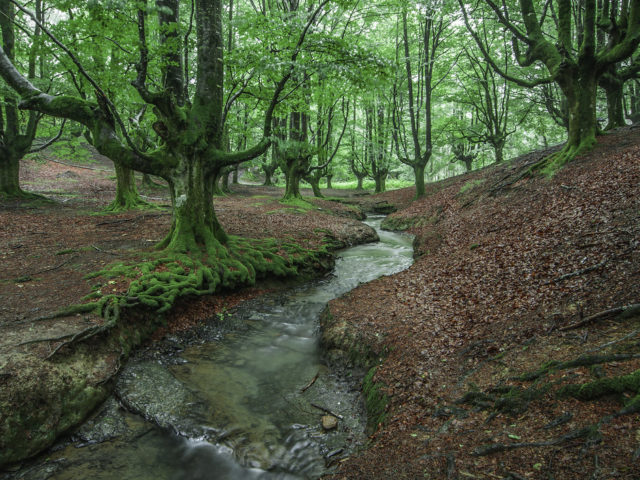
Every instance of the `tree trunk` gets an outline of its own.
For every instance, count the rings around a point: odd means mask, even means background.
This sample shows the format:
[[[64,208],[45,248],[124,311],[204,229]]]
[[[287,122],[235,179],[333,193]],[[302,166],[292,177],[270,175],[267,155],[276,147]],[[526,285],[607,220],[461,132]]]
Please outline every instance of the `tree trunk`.
[[[283,199],[285,201],[297,199],[303,200],[302,196],[300,192],[299,184],[301,179],[301,175],[297,160],[296,160],[292,162],[287,162],[290,166],[286,169],[285,174],[285,179],[286,183],[285,188],[285,193]]]
[[[308,183],[311,185],[313,193],[316,198],[324,198],[323,194],[321,192],[319,185],[320,179],[312,175],[307,178]]]
[[[229,187],[230,181],[230,177],[232,173],[236,173],[238,171],[235,169],[232,171],[227,169],[223,173],[221,178],[220,187],[221,191],[225,194],[231,193],[230,186]],[[236,183],[238,182],[233,182]]]
[[[385,172],[378,172],[375,176],[374,181],[375,179],[375,193],[381,193],[385,191],[386,191],[386,179],[387,173]]]
[[[169,180],[173,207],[173,220],[170,232],[159,246],[175,252],[185,253],[192,252],[204,252],[212,258],[226,258],[229,254],[223,246],[228,240],[227,236],[215,215],[213,207],[212,195],[213,179],[205,176],[203,166],[204,162],[202,158],[180,158],[181,168],[175,170],[183,174],[174,173]]]
[[[577,156],[591,149],[596,143],[597,128],[596,109],[596,95],[597,81],[595,73],[582,70],[580,75],[569,72],[564,78],[560,78],[558,82],[567,98],[569,110],[569,118],[568,139],[566,144],[562,150],[546,159],[537,166],[545,173],[551,175],[559,168]]]
[[[222,175],[222,171],[218,170],[213,174],[211,181],[211,193],[213,197],[218,197],[225,196],[225,194],[220,186],[220,182]]]
[[[239,167],[237,164],[233,170],[233,172],[232,183],[235,185],[239,184],[239,177],[238,179],[239,173]],[[245,143],[246,145],[246,142]]]
[[[495,163],[498,164],[502,163],[504,160],[504,143],[499,143],[492,146],[494,147],[494,151]]]
[[[333,175],[330,174],[326,176],[327,189],[331,189],[332,187],[332,181]]]
[[[19,177],[20,159],[11,153],[7,148],[0,146],[0,199],[17,198],[24,198],[31,195],[21,189],[19,182]]]
[[[363,181],[364,177],[358,176],[357,177],[357,185],[356,190],[363,190]]]
[[[262,169],[264,173],[265,177],[265,180],[263,184],[265,186],[272,186],[273,182],[272,178],[274,174],[278,167],[277,166],[277,162],[274,162],[270,164],[264,163],[262,163]]]
[[[425,174],[425,165],[421,164],[417,164],[413,166],[415,178],[416,188],[416,198],[419,198],[425,195],[426,192],[425,187],[424,172]]]
[[[623,97],[623,85],[618,83],[607,84],[604,88],[607,100],[608,123],[604,130],[609,130],[627,125],[626,124],[624,116]]]
[[[116,197],[106,209],[106,211],[113,212],[117,212],[130,210],[149,207],[150,205],[141,199],[138,193],[136,185],[134,171],[128,168],[122,166],[118,163],[114,163],[116,175]]]

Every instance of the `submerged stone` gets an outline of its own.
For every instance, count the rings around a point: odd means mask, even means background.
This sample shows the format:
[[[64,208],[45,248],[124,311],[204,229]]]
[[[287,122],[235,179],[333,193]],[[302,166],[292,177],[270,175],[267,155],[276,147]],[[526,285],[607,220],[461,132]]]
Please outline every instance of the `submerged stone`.
[[[335,417],[331,415],[324,415],[322,418],[322,425],[323,429],[327,431],[332,430],[336,428],[338,424],[338,419]]]

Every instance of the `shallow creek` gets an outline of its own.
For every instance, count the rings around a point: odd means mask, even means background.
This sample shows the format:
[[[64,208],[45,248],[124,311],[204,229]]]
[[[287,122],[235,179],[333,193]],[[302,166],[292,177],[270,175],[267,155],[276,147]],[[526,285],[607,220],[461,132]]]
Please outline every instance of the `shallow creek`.
[[[75,433],[75,442],[51,454],[46,462],[14,477],[28,479],[76,479],[81,478],[131,480],[158,479],[272,479],[315,478],[327,472],[327,467],[363,443],[365,419],[359,392],[353,382],[328,370],[323,364],[318,346],[318,317],[328,301],[349,291],[361,283],[408,268],[412,262],[411,236],[380,231],[380,218],[366,221],[378,231],[381,242],[349,248],[340,253],[332,276],[286,292],[249,302],[230,315],[220,314],[218,321],[227,327],[210,332],[208,340],[185,348],[176,340],[176,353],[149,355],[134,359],[123,371],[116,390],[119,401],[140,415],[125,412],[114,398],[107,402],[99,414]],[[341,416],[336,428],[326,431],[319,422],[324,413],[318,406]],[[316,380],[304,391],[300,391],[318,375]]]

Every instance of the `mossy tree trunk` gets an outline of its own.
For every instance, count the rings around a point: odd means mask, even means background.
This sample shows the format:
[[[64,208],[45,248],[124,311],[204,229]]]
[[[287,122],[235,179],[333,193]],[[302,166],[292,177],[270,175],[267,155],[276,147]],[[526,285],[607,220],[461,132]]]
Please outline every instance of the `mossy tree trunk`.
[[[284,201],[296,200],[302,200],[303,198],[300,192],[299,183],[309,171],[311,159],[315,152],[315,148],[308,143],[308,117],[306,113],[302,112],[290,112],[290,118],[289,139],[285,142],[280,141],[277,147],[279,150],[280,167],[285,175],[285,192],[283,198]]]
[[[332,182],[333,174],[330,173],[326,175],[326,181],[327,189],[331,189],[332,187]]]
[[[304,179],[311,185],[313,194],[317,198],[322,198],[324,197],[320,189],[320,184],[321,176],[318,172],[318,174],[313,174],[309,175]]]
[[[386,172],[376,174],[374,177],[375,185],[375,193],[381,193],[386,191],[386,182],[387,172],[385,171]]]
[[[21,189],[19,179],[20,158],[12,153],[9,149],[1,145],[0,146],[0,198],[25,198],[28,194]]]
[[[285,192],[283,198],[284,201],[294,200],[303,198],[300,192],[300,187],[299,185],[305,170],[306,170],[302,164],[303,160],[299,158],[291,158],[286,162],[285,175]]]
[[[142,200],[139,195],[137,189],[134,170],[123,166],[118,163],[114,163],[116,178],[116,193],[115,198],[106,209],[106,211],[117,212],[149,207],[150,204]]]

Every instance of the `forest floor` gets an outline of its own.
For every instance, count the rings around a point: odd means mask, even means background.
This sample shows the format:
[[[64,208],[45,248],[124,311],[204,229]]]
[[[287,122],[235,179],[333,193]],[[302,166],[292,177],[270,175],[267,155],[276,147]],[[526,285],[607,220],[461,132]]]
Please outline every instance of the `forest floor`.
[[[416,234],[416,263],[404,272],[368,283],[331,302],[323,323],[325,344],[331,348],[366,350],[369,366],[376,366],[369,402],[385,406],[377,412],[380,422],[367,450],[343,462],[334,478],[401,479],[640,479],[640,221],[640,129],[628,127],[599,138],[596,150],[575,160],[551,178],[523,176],[523,172],[550,151],[531,153],[504,165],[494,166],[429,185],[426,197],[389,216],[382,225]],[[391,204],[402,191],[383,194]]]

